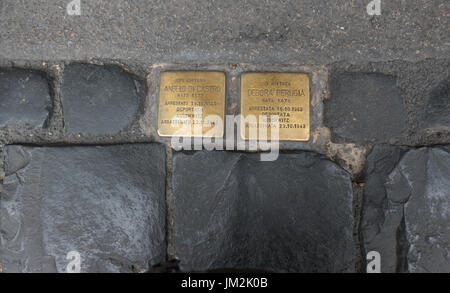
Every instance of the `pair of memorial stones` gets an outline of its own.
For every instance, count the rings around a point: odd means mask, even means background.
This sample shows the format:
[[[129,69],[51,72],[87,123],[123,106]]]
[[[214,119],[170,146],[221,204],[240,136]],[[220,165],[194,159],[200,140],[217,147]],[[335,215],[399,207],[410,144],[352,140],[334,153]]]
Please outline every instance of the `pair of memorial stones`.
[[[276,162],[261,162],[257,154],[229,152],[175,152],[172,161],[170,186],[173,193],[171,219],[166,222],[166,149],[160,144],[132,144],[112,146],[45,147],[6,146],[3,152],[5,177],[2,183],[0,205],[0,258],[3,271],[66,271],[71,260],[66,257],[71,250],[80,253],[82,271],[142,271],[149,264],[164,263],[168,244],[171,257],[179,258],[182,271],[230,268],[301,272],[344,272],[356,270],[358,234],[354,234],[353,195],[354,189],[349,175],[325,157],[310,152],[282,153]],[[449,271],[449,199],[449,147],[410,148],[378,145],[369,155],[365,173],[364,200],[361,228],[363,253],[374,250],[382,255],[382,271]],[[66,129],[74,132],[111,133],[130,125],[139,110],[139,97],[143,88],[138,80],[116,67],[88,65],[71,65],[65,68],[61,90]],[[401,98],[393,78],[385,75],[350,73],[331,80],[332,99],[328,105],[328,119],[336,115],[332,128],[340,138],[369,137],[360,128],[371,129],[373,112],[360,113],[358,106],[363,99],[375,100],[366,107],[400,112],[392,117],[375,121],[389,126],[385,132],[372,133],[378,139],[399,133],[404,125],[392,125],[402,120]],[[185,119],[195,119],[199,108],[207,109],[204,114],[222,116],[225,96],[225,78],[223,73],[205,72],[162,72],[160,87],[160,119],[162,109]],[[35,71],[11,69],[0,71],[1,125],[45,126],[52,105],[46,76]],[[283,77],[257,76],[261,73],[245,73],[241,80],[241,107],[256,114],[277,112],[278,95],[302,95],[300,88],[289,88],[288,77],[300,80],[294,74]],[[427,114],[430,127],[447,123],[448,80],[432,91]],[[342,101],[349,101],[354,110],[340,109]],[[170,239],[166,239],[166,230],[172,230]],[[387,103],[374,103],[378,98]]]
[[[66,132],[99,135],[112,135],[129,128],[140,114],[142,97],[145,93],[145,89],[141,81],[136,77],[115,66],[103,66],[84,64],[73,64],[65,67],[61,89],[62,108]],[[170,71],[161,73],[158,119],[158,133],[162,136],[199,136],[220,137],[224,134],[226,84],[224,72],[206,71]],[[309,140],[309,79],[307,74],[297,73],[245,73],[242,77],[242,107],[244,117],[252,115],[256,118],[255,123],[248,123],[242,130],[242,136],[248,139],[251,132],[250,128],[258,129],[258,124],[265,128],[276,122],[280,125],[280,140]],[[52,103],[50,82],[44,72],[24,69],[1,69],[0,74],[0,127],[15,127],[28,129],[47,126],[51,115]],[[261,115],[268,117],[265,121],[259,121]],[[199,132],[195,126],[200,126]],[[280,117],[271,119],[275,115]]]

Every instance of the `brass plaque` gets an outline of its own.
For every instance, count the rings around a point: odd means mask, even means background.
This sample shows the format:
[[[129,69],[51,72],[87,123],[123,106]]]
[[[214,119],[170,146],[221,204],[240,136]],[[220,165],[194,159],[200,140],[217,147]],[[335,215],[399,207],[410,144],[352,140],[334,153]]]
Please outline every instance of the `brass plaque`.
[[[246,122],[241,124],[241,135],[243,139],[249,139],[249,134],[253,131],[257,133],[259,140],[259,131],[266,131],[267,139],[271,138],[272,128],[276,127],[274,123],[276,119],[270,119],[271,116],[278,116],[279,134],[279,140],[298,141],[308,141],[310,134],[310,116],[309,112],[310,104],[309,79],[308,75],[303,73],[243,73],[241,77],[241,112]],[[250,116],[256,118],[257,123],[252,123]],[[266,121],[260,117],[267,117]]]
[[[223,137],[224,131],[225,89],[225,73],[213,71],[167,71],[161,73],[160,81],[158,123],[158,135],[163,136],[200,137]]]

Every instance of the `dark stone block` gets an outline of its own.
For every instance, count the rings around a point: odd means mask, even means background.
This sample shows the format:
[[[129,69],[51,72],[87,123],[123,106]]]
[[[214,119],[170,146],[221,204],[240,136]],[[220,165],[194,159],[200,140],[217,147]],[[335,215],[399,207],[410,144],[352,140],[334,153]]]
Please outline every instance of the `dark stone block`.
[[[28,128],[43,127],[48,117],[51,106],[51,101],[48,82],[44,73],[32,70],[18,69],[0,69],[0,127],[11,126]]]
[[[362,223],[361,229],[366,252],[371,251],[378,251],[381,255],[381,272],[450,272],[450,229],[448,224],[450,215],[450,147],[442,147],[424,148],[408,150],[403,148],[387,147],[376,147],[368,157],[367,183],[365,187]]]
[[[73,133],[84,133],[98,135],[116,134],[122,130],[128,127],[133,123],[137,116],[139,105],[139,92],[142,86],[132,76],[117,66],[102,66],[86,64],[73,64],[66,67],[64,71],[64,77],[62,88],[62,97],[65,125],[68,132]]]
[[[33,147],[7,146],[5,150],[5,166],[8,175],[4,181],[0,204],[0,261],[4,272],[45,272],[52,271],[65,272],[69,261],[65,258],[70,251],[78,251],[81,256],[81,272],[128,272],[146,268],[148,262],[159,263],[165,260],[165,149],[162,145],[152,144],[91,147]]]
[[[373,141],[374,142],[387,142],[392,138],[400,136],[405,129],[406,122],[406,113],[400,90],[396,87],[396,78],[392,76],[375,73],[334,73],[331,77],[331,99],[327,100],[325,104],[325,124],[332,130],[333,140],[339,142],[351,142],[360,143]]]
[[[226,152],[204,152],[191,153],[175,153],[173,160],[174,226],[174,242],[176,255],[180,260],[181,269],[187,271],[223,269],[243,269],[264,270],[280,272],[343,272],[354,271],[353,261],[355,250],[352,234],[353,225],[352,206],[352,187],[349,175],[335,164],[321,156],[312,153],[280,154],[278,160],[271,162],[261,162],[259,154],[249,154]]]
[[[439,127],[441,126],[450,127],[450,76],[449,76],[444,80],[431,92],[429,100],[427,105],[425,118],[425,122],[428,127]]]

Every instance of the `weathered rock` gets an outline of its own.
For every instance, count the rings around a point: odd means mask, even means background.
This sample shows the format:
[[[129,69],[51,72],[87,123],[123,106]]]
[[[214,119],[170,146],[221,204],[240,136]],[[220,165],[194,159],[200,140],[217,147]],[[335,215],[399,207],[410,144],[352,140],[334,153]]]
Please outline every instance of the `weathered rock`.
[[[362,227],[363,240],[366,252],[375,250],[381,254],[381,272],[450,272],[450,228],[448,224],[450,215],[450,147],[445,147],[422,148],[409,150],[392,147],[376,147],[368,158],[367,181],[365,188]]]
[[[43,127],[49,115],[51,104],[48,81],[44,73],[37,71],[13,68],[15,69],[0,69],[0,127],[10,126],[14,127],[27,128]]]
[[[337,72],[331,75],[331,99],[327,100],[325,104],[325,124],[331,128],[333,141],[342,142],[354,142],[358,143],[369,142],[386,142],[402,134],[406,127],[405,108],[403,104],[401,92],[396,85],[396,78],[392,76],[375,73],[345,73]]]
[[[425,122],[428,127],[437,127],[444,126],[450,128],[450,76],[449,76],[444,80],[431,92],[429,100],[427,105],[425,118]]]
[[[5,150],[5,166],[8,175],[4,181],[0,204],[0,261],[4,272],[45,272],[52,271],[65,272],[69,261],[65,258],[70,251],[78,251],[81,256],[81,272],[128,272],[132,270],[145,269],[148,261],[158,263],[164,260],[165,254],[165,150],[162,145],[152,144],[126,145],[94,147],[33,147],[7,146]]]
[[[255,269],[282,272],[345,272],[354,270],[353,261],[355,253],[352,231],[353,226],[352,205],[352,189],[349,175],[335,164],[321,156],[312,153],[280,154],[278,160],[271,162],[261,162],[259,154],[249,154],[226,152],[202,152],[192,153],[175,153],[173,160],[174,228],[174,242],[176,255],[180,260],[181,270],[190,271],[232,268],[237,269]]]
[[[127,127],[131,125],[136,118],[138,112],[139,102],[139,92],[142,86],[132,76],[116,66],[100,66],[88,64],[73,64],[66,67],[64,71],[62,90],[62,99],[65,125],[68,132],[73,133],[82,133],[100,135],[116,134]]]

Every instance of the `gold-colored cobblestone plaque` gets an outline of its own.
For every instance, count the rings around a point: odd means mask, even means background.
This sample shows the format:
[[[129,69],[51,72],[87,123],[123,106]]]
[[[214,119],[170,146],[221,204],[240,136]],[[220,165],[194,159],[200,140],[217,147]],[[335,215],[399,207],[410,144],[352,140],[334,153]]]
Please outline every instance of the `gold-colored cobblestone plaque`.
[[[267,129],[267,138],[271,138],[271,128],[276,127],[274,123],[276,119],[270,119],[271,116],[278,116],[279,128],[279,140],[294,141],[308,141],[310,136],[310,112],[309,114],[310,102],[309,79],[308,74],[300,73],[271,73],[243,73],[241,77],[241,112],[246,122],[241,124],[241,136],[245,139],[249,139],[252,130],[259,134],[259,128]],[[249,118],[250,116],[256,118],[257,123],[253,123]],[[260,116],[269,118],[266,120],[260,118]]]
[[[225,85],[225,73],[213,71],[167,71],[161,73],[160,81],[159,100],[158,123],[158,135],[163,136],[200,137],[222,137],[224,133]]]

